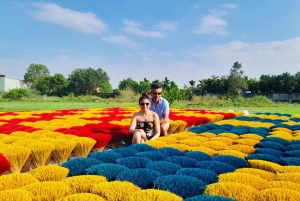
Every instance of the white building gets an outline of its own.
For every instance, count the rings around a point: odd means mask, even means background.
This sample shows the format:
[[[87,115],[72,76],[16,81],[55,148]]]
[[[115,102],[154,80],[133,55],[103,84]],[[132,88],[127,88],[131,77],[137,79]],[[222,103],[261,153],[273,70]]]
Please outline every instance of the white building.
[[[23,80],[14,79],[5,77],[5,75],[1,75],[0,73],[0,92],[6,92],[10,90],[10,89],[19,88],[28,88],[26,84],[25,84]]]

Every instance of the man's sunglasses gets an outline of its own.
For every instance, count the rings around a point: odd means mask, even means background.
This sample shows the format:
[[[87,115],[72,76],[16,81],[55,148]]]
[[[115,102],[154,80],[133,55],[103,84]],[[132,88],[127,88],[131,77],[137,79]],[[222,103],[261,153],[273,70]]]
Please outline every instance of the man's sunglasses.
[[[155,92],[152,92],[153,95],[161,95],[163,93],[161,92],[157,92],[159,93]]]
[[[149,103],[140,103],[141,106],[146,106],[144,105],[148,106],[151,104]]]

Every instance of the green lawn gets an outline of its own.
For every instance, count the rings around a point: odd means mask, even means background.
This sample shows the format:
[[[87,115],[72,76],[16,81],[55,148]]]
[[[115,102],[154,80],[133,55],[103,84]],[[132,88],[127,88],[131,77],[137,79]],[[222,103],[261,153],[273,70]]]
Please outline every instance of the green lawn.
[[[125,107],[129,106],[138,107],[137,103],[133,102],[117,103],[119,102],[54,102],[43,101],[39,102],[0,102],[0,112],[14,111],[29,110],[52,110],[61,109],[84,108],[98,108],[119,107]],[[259,112],[269,112],[273,113],[277,112],[282,113],[296,114],[300,114],[300,104],[275,104],[271,106],[255,107],[199,107],[198,109],[212,110],[227,111],[232,110],[236,111],[245,110],[249,111],[250,113]],[[181,102],[180,104],[175,102],[171,107],[176,108],[189,108],[191,105],[187,102]]]

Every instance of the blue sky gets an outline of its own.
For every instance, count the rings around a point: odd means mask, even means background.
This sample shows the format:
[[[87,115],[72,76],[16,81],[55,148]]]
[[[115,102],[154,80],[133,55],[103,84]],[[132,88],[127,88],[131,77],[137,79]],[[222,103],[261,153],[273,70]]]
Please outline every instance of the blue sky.
[[[51,74],[60,73],[67,77],[74,69],[91,67],[95,69],[100,68],[107,72],[113,88],[117,88],[120,81],[129,77],[136,81],[140,81],[146,78],[151,81],[157,79],[162,80],[166,77],[181,86],[188,85],[190,80],[199,80],[215,76],[229,75],[233,63],[237,61],[242,64],[245,75],[251,78],[259,78],[262,74],[277,75],[287,72],[294,74],[300,70],[300,1],[266,0],[260,1],[180,0],[154,0],[150,1],[142,0],[95,0],[33,1],[29,0],[17,1],[8,1],[1,1],[0,14],[0,73],[15,79],[22,79],[31,63],[43,64],[47,66]]]

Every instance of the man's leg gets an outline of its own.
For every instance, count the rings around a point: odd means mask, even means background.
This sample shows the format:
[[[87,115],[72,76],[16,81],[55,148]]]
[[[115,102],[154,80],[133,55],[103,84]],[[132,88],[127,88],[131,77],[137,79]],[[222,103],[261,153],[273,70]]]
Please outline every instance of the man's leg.
[[[168,136],[168,131],[167,133],[170,124],[168,123],[163,123],[159,126],[161,127],[161,132],[160,136]]]

